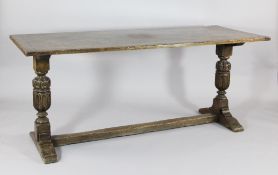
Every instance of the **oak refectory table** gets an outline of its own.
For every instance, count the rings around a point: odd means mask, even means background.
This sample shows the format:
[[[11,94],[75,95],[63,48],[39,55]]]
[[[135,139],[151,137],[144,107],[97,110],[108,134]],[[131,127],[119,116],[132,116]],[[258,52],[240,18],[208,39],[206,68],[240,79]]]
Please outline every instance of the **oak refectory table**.
[[[235,132],[243,131],[243,128],[230,112],[225,90],[229,87],[230,81],[230,73],[231,65],[228,60],[232,53],[233,47],[242,45],[247,42],[266,41],[271,39],[268,37],[244,32],[218,26],[191,26],[187,27],[156,28],[144,29],[137,29],[105,31],[72,32],[60,33],[33,34],[11,35],[10,38],[25,55],[33,57],[33,69],[37,75],[33,80],[33,106],[38,111],[34,132],[30,133],[33,140],[37,147],[42,158],[45,163],[52,163],[57,161],[57,155],[54,147],[65,145],[130,135],[170,129],[216,122]],[[184,117],[145,123],[122,126],[77,133],[58,135],[51,135],[50,124],[46,111],[50,108],[51,103],[50,78],[46,76],[49,70],[49,60],[51,55],[112,51],[134,50],[143,49],[166,48],[197,46],[201,45],[216,45],[216,53],[220,60],[216,62],[215,85],[218,90],[211,107],[199,109],[200,115],[189,117]]]

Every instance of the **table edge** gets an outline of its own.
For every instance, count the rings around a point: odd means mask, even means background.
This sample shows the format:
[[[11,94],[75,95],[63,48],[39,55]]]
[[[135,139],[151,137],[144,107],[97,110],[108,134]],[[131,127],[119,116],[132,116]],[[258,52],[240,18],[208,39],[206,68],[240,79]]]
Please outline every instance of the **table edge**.
[[[43,51],[27,51],[22,48],[13,37],[14,35],[10,35],[9,37],[13,42],[22,52],[26,57],[31,56],[52,55],[68,54],[89,53],[98,52],[119,51],[140,50],[146,49],[167,48],[191,47],[194,46],[215,45],[236,44],[250,42],[267,41],[271,40],[271,38],[267,36],[260,36],[256,38],[245,38],[236,40],[232,40],[218,41],[217,42],[213,41],[201,42],[189,43],[185,43],[161,44],[143,45],[127,46],[115,47],[99,48],[71,49],[63,50]]]

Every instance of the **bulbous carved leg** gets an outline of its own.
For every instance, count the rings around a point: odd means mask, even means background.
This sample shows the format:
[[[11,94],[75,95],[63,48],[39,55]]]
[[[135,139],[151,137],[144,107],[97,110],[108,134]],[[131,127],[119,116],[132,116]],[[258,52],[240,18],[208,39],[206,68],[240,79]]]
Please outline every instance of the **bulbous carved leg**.
[[[229,110],[228,101],[225,90],[229,88],[230,82],[230,73],[231,65],[229,61],[228,60],[232,54],[233,45],[217,45],[216,48],[216,53],[218,56],[220,60],[216,63],[215,84],[215,85],[218,90],[218,95],[214,98],[212,107],[208,108],[202,108],[198,111],[203,114],[208,113],[212,113],[217,115],[218,117],[218,122],[227,128],[235,132],[243,131],[243,128],[237,120],[231,114]]]
[[[49,69],[49,60],[50,56],[40,56],[34,57],[33,66],[35,71],[37,75],[33,80],[32,85],[33,83],[33,104],[34,108],[38,111],[37,115],[37,119],[35,121],[35,128],[34,132],[31,132],[31,136],[35,143],[39,151],[42,158],[45,163],[52,163],[57,161],[57,156],[53,144],[51,140],[51,135],[49,119],[48,120],[46,111],[50,108],[51,102],[51,93],[50,89],[51,81],[46,75]]]

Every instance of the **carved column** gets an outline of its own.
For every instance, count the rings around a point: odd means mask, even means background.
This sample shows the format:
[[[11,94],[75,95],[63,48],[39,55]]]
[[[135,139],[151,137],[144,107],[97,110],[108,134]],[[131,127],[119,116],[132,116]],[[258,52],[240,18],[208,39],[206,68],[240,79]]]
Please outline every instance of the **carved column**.
[[[33,61],[33,67],[37,76],[33,80],[32,85],[33,83],[33,104],[34,108],[38,111],[37,115],[37,119],[35,121],[35,128],[34,132],[32,136],[34,140],[45,163],[49,163],[56,162],[57,158],[55,150],[53,144],[51,140],[51,133],[49,120],[47,117],[48,113],[46,111],[50,108],[51,104],[51,93],[50,89],[51,81],[46,75],[49,69],[49,62],[50,54],[45,56],[34,56]]]
[[[242,131],[243,131],[243,128],[239,123],[231,114],[229,110],[228,101],[228,100],[225,94],[230,84],[230,76],[231,64],[228,60],[232,54],[233,48],[234,45],[217,45],[216,48],[216,53],[218,56],[220,60],[216,63],[215,84],[215,85],[218,90],[217,93],[219,94],[213,99],[213,103],[212,107],[208,108],[203,108],[198,111],[201,113],[210,113],[217,114],[219,123],[235,132]]]
[[[228,89],[228,88],[230,84],[230,75],[231,65],[229,61],[228,60],[232,54],[232,51],[233,47],[229,45],[217,45],[216,48],[216,53],[218,56],[220,60],[216,64],[215,83],[215,85],[218,90],[217,92],[218,94],[214,99],[212,108],[213,112],[219,114],[223,108],[228,108],[228,100],[225,94],[226,94],[226,91],[224,90]]]

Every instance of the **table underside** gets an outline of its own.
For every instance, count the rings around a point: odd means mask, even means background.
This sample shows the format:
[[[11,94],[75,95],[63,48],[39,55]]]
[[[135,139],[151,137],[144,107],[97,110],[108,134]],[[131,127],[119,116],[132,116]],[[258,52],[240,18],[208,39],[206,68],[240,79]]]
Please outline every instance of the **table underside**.
[[[158,48],[187,47],[191,46],[204,45],[232,44],[250,42],[271,40],[269,37],[235,30],[219,26],[190,26],[186,27],[157,28],[141,29],[116,30],[98,31],[73,32],[57,33],[33,34],[10,35],[10,38],[26,56],[63,54],[95,52],[110,51],[131,50]]]

